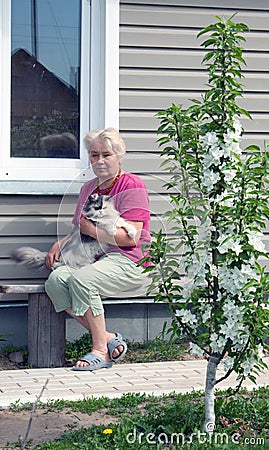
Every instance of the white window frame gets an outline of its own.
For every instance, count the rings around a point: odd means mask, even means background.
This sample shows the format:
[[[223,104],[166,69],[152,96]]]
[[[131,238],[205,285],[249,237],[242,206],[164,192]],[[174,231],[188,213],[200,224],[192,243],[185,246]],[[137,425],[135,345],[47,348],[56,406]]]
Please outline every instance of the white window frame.
[[[10,151],[11,63],[11,0],[0,0],[0,21],[2,32],[0,38],[0,57],[2,62],[0,72],[1,105],[0,110],[0,185],[2,193],[3,181],[7,181],[10,190],[10,181],[37,181],[62,181],[79,180],[88,164],[87,153],[83,146],[83,137],[89,129],[112,127],[118,128],[119,124],[119,0],[81,0],[82,11],[81,36],[81,90],[80,113],[81,119],[80,130],[80,140],[81,156],[80,160],[57,158],[10,158]]]

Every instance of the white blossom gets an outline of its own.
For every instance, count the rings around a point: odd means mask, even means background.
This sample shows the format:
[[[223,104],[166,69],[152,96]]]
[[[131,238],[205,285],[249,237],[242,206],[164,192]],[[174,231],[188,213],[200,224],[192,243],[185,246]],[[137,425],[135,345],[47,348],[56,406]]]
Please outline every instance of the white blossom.
[[[204,244],[204,246],[208,244],[211,237],[212,227],[211,221],[208,217],[205,222],[204,222],[200,225],[197,226],[197,231],[198,233],[195,239],[197,243],[198,242],[203,242]]]
[[[220,288],[226,289],[226,292],[235,295],[239,295],[246,284],[246,283],[252,279],[259,281],[259,276],[253,268],[249,265],[243,264],[240,270],[238,267],[230,268],[225,263],[221,266],[219,266],[219,284]],[[247,292],[251,292],[251,288],[249,288]]]
[[[241,365],[245,375],[250,373],[257,359],[257,353],[261,359],[264,355],[262,344],[250,353],[243,354],[250,339],[251,331],[245,319],[248,307],[253,315],[258,302],[255,298],[256,290],[261,277],[255,265],[257,259],[253,251],[247,257],[241,254],[246,247],[246,239],[251,247],[260,252],[265,252],[262,233],[251,228],[255,223],[239,233],[239,220],[236,216],[236,208],[241,199],[242,187],[236,186],[237,178],[240,174],[242,150],[240,146],[242,131],[242,125],[238,119],[234,119],[232,127],[223,135],[223,139],[214,132],[209,132],[199,138],[202,149],[202,160],[203,168],[201,185],[203,193],[221,192],[217,195],[206,195],[202,205],[206,205],[203,216],[199,214],[201,210],[197,212],[197,222],[204,221],[190,229],[191,243],[186,249],[182,260],[187,277],[192,281],[181,290],[181,298],[186,305],[193,301],[197,309],[185,309],[179,306],[175,314],[179,321],[194,330],[203,324],[208,331],[209,346],[212,351],[222,355],[227,351],[234,356],[228,356],[222,361],[226,371],[232,369],[241,351],[243,359]],[[218,238],[217,248],[222,257],[215,263],[212,241],[212,230]],[[190,343],[190,354],[203,356],[204,352],[197,344]],[[245,188],[248,199],[257,194],[254,181]],[[226,208],[232,208],[232,218],[226,217],[220,222]],[[213,229],[211,219],[215,210],[217,219]],[[216,283],[212,284],[212,277],[217,277],[218,285],[216,290]],[[216,204],[224,209],[218,215]],[[209,320],[215,331],[210,333]],[[182,208],[186,206],[184,197],[182,203]],[[197,202],[198,211],[201,203]],[[218,183],[223,179],[225,183]],[[255,345],[250,342],[250,347]],[[267,303],[265,308],[269,309]]]
[[[189,300],[193,290],[193,284],[191,283],[187,283],[189,284],[185,285],[182,291],[182,296],[183,300],[187,301]]]
[[[190,342],[189,346],[190,348],[190,354],[199,356],[203,356],[204,354],[204,352],[197,344]]]
[[[236,118],[233,123],[233,128],[235,129],[229,129],[224,135],[224,145],[223,143],[224,156],[232,159],[232,160],[236,159],[232,156],[234,152],[234,154],[241,155],[242,153],[242,149],[241,149],[239,144],[241,137],[242,131],[242,127],[240,121]]]
[[[239,120],[240,119],[235,118],[233,122],[233,126],[235,131],[235,134],[239,140],[240,136],[241,138],[242,130],[242,126]]]
[[[192,311],[189,310],[181,309],[176,311],[176,316],[181,318],[182,323],[187,324],[190,326],[195,325],[196,325],[197,321],[197,319],[195,315],[190,312]]]
[[[241,368],[243,369],[244,373],[244,375],[248,375],[251,372],[256,361],[253,358],[249,357],[250,358],[246,358],[241,364]]]
[[[265,357],[264,349],[262,345],[260,344],[259,343],[257,350],[258,357],[261,358]]]
[[[246,359],[241,363],[241,367],[242,367],[244,371],[244,375],[247,375],[252,371],[253,367],[257,362],[256,356],[260,359],[264,357],[264,350],[262,345],[260,344],[259,344],[256,349],[256,355],[255,356],[255,351],[253,350],[252,349],[252,354],[246,357]]]
[[[243,251],[242,246],[241,247],[240,243],[239,240],[235,241],[231,247],[231,250],[234,251],[237,256]]]
[[[227,356],[229,357],[227,357],[223,360],[221,361],[223,365],[225,370],[227,371],[231,369],[233,367],[235,360],[235,358],[233,357]]]
[[[207,132],[205,136],[201,136],[201,138],[200,138],[202,145],[203,143],[205,147],[211,146],[217,143],[218,141],[218,140],[217,136],[215,132]]]
[[[223,235],[219,237],[218,242],[220,242],[220,244],[218,247],[219,252],[222,254],[226,253],[230,250],[234,251],[237,254],[235,255],[239,255],[243,250],[239,239],[236,239],[232,236]]]
[[[205,282],[206,272],[205,265],[208,258],[207,250],[201,247],[202,248],[197,248],[195,253],[191,254],[188,254],[182,258],[184,268],[187,274],[190,278],[195,280],[197,284],[204,284]]]
[[[212,311],[212,306],[207,303],[206,304],[202,304],[200,309],[202,321],[204,323],[209,319],[210,319]]]
[[[208,169],[207,169],[204,171],[204,175],[202,181],[202,186],[203,186],[208,189],[206,190],[209,192],[213,189],[214,185],[220,180],[220,174],[217,172],[212,171]]]
[[[210,337],[210,346],[213,352],[222,352],[226,344],[227,340],[224,336],[219,335],[216,333],[212,333]]]
[[[249,244],[253,246],[255,250],[259,251],[260,252],[264,252],[266,251],[264,243],[262,242],[263,234],[263,233],[253,230],[246,230]]]
[[[223,172],[224,176],[224,180],[227,184],[228,183],[234,179],[237,173],[238,172],[234,169],[224,169]]]
[[[210,264],[209,266],[210,274],[213,276],[217,277],[218,275],[218,267],[216,265]]]

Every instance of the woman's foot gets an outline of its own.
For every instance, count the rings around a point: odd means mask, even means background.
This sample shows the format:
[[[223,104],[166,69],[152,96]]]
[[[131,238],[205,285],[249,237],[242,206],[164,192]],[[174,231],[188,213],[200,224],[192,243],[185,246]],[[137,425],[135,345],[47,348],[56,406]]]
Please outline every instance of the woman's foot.
[[[91,352],[87,354],[79,361],[77,363],[74,367],[73,365],[73,370],[82,371],[89,371],[98,370],[104,368],[111,368],[114,362],[110,361],[106,361],[102,358]]]
[[[95,356],[103,361],[108,363],[112,361],[110,357],[107,348],[106,351],[102,351],[94,348],[92,348],[91,352],[86,355],[86,356],[91,354]],[[77,361],[76,366],[77,367],[85,367],[89,365],[87,358],[83,357],[82,359]]]
[[[120,334],[120,333],[107,333],[107,348],[105,349],[92,348],[91,352],[84,356],[92,354],[99,358],[104,362],[109,363],[113,361],[117,362],[122,359],[125,354],[127,350],[127,345]],[[85,368],[90,365],[88,358],[83,357],[82,359],[77,361],[75,367],[80,368]],[[88,370],[94,370],[93,368]]]
[[[124,356],[126,353],[127,349],[127,345],[125,341],[122,338],[121,334],[119,333],[111,334],[113,333],[108,333],[108,335],[110,335],[108,339],[109,339],[107,344],[108,350],[109,355],[112,361],[117,362],[121,360]]]

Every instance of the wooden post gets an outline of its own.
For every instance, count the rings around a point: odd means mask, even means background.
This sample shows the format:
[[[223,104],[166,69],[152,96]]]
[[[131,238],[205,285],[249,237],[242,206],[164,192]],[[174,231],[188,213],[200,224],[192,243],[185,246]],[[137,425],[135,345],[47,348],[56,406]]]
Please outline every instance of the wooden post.
[[[65,312],[60,313],[56,313],[50,300],[45,293],[28,293],[28,349],[29,353],[28,364],[34,367],[59,367],[64,365],[65,361],[65,356],[66,316]]]

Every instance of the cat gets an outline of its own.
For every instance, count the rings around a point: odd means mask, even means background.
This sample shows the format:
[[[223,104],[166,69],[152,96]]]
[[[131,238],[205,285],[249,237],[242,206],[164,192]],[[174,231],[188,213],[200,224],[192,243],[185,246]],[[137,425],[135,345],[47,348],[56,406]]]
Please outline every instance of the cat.
[[[55,261],[52,268],[53,270],[60,266],[66,265],[73,268],[78,268],[93,263],[99,255],[104,254],[109,245],[99,241],[87,235],[80,233],[79,225],[75,225],[72,231],[62,246],[59,261]],[[83,208],[82,214],[89,220],[112,236],[116,234],[117,228],[124,228],[130,238],[134,238],[136,233],[136,228],[131,224],[127,222],[120,216],[118,211],[114,208],[113,201],[113,197],[95,194],[91,194],[88,198],[87,202]],[[31,247],[20,247],[11,254],[11,258],[17,262],[31,269],[40,270],[45,267],[45,260],[47,253]]]

